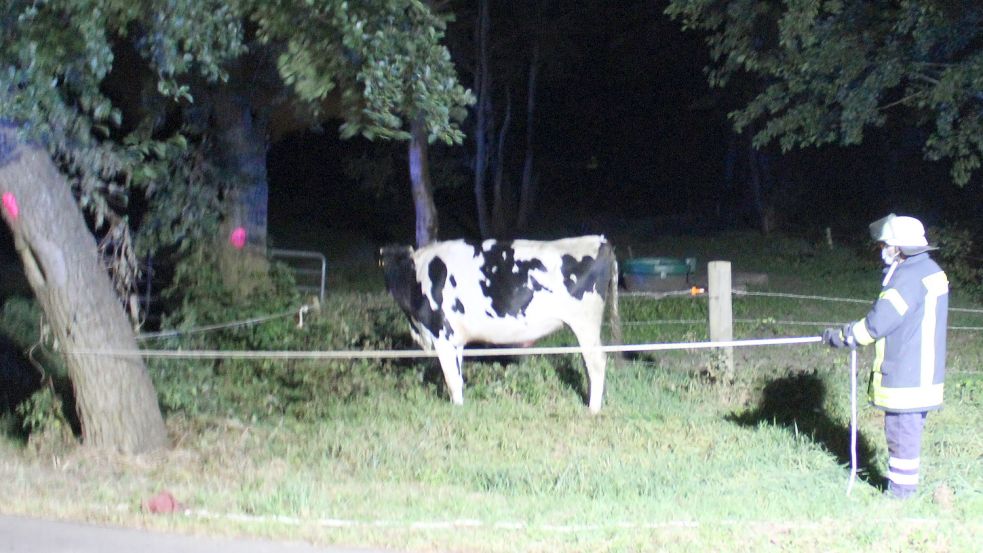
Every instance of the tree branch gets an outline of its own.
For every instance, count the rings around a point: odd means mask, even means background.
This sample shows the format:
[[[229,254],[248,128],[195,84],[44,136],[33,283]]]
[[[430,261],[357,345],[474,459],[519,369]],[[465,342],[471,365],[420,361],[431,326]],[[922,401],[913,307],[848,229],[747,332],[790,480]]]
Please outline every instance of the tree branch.
[[[920,91],[915,93],[911,94],[900,99],[890,103],[882,106],[878,106],[878,111],[886,111],[890,109],[899,105],[905,104],[912,100],[921,96],[926,96],[928,91]]]

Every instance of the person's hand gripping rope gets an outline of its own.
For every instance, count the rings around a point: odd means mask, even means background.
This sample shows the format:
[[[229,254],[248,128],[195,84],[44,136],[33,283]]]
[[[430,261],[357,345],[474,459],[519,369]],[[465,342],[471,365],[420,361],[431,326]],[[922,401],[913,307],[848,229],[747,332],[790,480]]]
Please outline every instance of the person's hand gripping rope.
[[[835,348],[841,348],[848,347],[854,350],[857,346],[856,340],[853,335],[852,324],[848,323],[839,328],[833,327],[825,329],[822,336],[823,343]]]

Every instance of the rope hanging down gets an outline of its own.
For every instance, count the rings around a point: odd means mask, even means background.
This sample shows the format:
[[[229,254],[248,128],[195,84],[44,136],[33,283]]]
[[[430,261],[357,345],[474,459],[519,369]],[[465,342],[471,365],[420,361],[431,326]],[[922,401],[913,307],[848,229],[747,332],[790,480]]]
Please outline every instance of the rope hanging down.
[[[857,427],[858,423],[857,406],[857,352],[856,347],[852,347],[850,354],[850,366],[851,390],[850,394],[851,406],[850,445],[851,467],[846,494],[850,495],[856,479],[858,463],[857,456]]]
[[[76,349],[66,352],[70,354],[122,357],[143,357],[211,359],[383,359],[437,357],[436,351],[409,350],[346,350],[324,351],[243,351],[197,350],[125,350]],[[464,350],[463,355],[469,357],[572,354],[579,354],[585,350],[609,353],[678,350],[804,344],[822,342],[822,336],[798,337],[696,342],[656,343],[600,346],[589,348],[575,346],[469,349]]]

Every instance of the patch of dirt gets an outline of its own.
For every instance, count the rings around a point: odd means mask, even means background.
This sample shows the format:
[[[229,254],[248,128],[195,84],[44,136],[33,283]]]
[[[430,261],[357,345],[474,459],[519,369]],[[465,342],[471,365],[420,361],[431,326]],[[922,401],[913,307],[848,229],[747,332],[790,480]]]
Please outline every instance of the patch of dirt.
[[[953,509],[955,500],[955,495],[952,489],[946,484],[944,483],[937,487],[933,493],[933,502],[941,509],[945,511],[950,511]]]

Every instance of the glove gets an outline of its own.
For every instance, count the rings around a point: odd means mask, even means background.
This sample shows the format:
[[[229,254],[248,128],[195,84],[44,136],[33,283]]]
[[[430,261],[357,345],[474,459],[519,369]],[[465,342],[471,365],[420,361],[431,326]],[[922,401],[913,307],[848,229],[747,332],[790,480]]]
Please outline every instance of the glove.
[[[852,333],[852,325],[848,323],[841,328],[827,328],[823,333],[823,342],[835,348],[851,347],[851,349],[856,348],[856,341]]]

